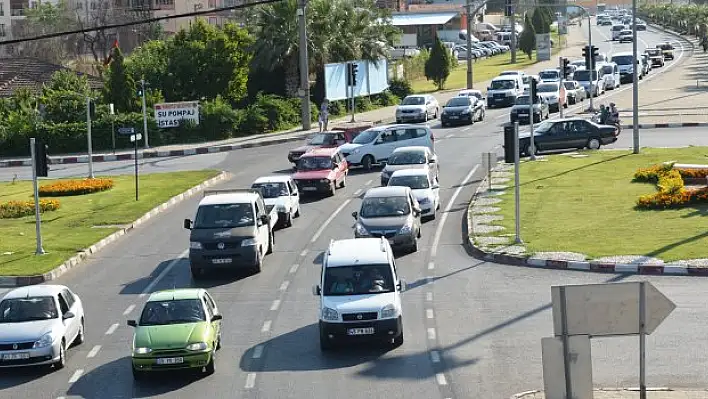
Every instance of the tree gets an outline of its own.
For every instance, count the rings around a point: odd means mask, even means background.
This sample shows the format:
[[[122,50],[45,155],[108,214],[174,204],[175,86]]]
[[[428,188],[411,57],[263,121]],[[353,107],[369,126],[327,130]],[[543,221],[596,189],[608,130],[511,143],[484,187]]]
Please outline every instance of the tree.
[[[54,5],[48,2],[38,2],[35,8],[27,8],[25,18],[21,20],[13,21],[12,28],[14,38],[24,38],[74,29],[77,22],[73,20],[65,2],[60,1]],[[26,42],[16,47],[14,54],[19,56],[35,58],[52,64],[62,64],[75,54],[76,35],[66,35],[61,37]]]
[[[86,114],[86,98],[90,95],[91,91],[86,76],[80,75],[73,71],[67,69],[58,71],[53,74],[51,80],[43,87],[39,102],[42,104],[37,106],[38,109],[43,109],[43,117],[45,121],[57,123],[66,122],[79,122],[85,120]]]
[[[122,52],[119,47],[113,47],[111,62],[110,64],[108,77],[106,81],[105,92],[106,98],[113,103],[117,111],[126,113],[132,111],[135,94],[135,83],[131,76],[127,74],[124,62],[124,58]]]
[[[432,80],[438,90],[443,88],[451,70],[449,57],[451,57],[450,53],[440,40],[436,38],[436,40],[431,50],[429,59],[426,61],[425,68],[425,75],[428,80]]]
[[[524,24],[524,28],[519,37],[519,41],[518,45],[520,50],[522,51],[531,59],[536,46],[536,38],[535,36],[536,32],[527,12],[525,17]]]
[[[545,34],[550,33],[550,27],[552,23],[552,17],[549,12],[553,13],[551,9],[547,7],[536,7],[533,12],[531,23],[534,29],[535,33],[540,34]]]
[[[168,42],[164,40],[153,40],[144,43],[135,49],[125,61],[126,72],[135,83],[144,78],[151,86],[160,88],[163,87],[165,78],[167,76]]]

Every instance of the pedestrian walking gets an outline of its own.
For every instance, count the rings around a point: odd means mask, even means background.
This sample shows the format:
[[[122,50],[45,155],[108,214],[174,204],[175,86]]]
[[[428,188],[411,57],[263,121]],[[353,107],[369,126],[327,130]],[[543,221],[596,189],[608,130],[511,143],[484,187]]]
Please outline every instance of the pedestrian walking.
[[[328,124],[328,120],[329,112],[328,107],[329,103],[328,99],[324,99],[321,104],[319,116],[319,131],[322,132],[327,130]]]

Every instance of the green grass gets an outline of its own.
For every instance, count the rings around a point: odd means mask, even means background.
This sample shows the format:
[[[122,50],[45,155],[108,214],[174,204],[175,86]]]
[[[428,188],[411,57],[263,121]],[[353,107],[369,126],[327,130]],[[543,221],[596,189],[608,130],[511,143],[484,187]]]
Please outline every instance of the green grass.
[[[219,171],[205,170],[205,171],[147,174],[140,177],[140,194],[139,201],[135,202],[134,179],[131,175],[112,177],[116,186],[108,191],[86,195],[56,198],[62,203],[59,210],[42,214],[42,234],[46,255],[35,256],[35,215],[16,219],[0,219],[0,275],[5,276],[17,275],[21,276],[42,274],[56,267],[82,249],[91,245],[118,230],[118,228],[96,228],[92,226],[124,225],[132,222],[156,206],[200,183],[205,180],[218,175]],[[21,181],[16,183],[0,183],[0,201],[4,202],[12,200],[32,200],[32,181]],[[179,223],[175,222],[175,228],[179,228]],[[45,180],[41,183],[47,183],[53,180]]]
[[[521,234],[529,252],[566,251],[582,253],[592,258],[616,255],[648,255],[668,261],[702,258],[708,258],[708,234],[704,217],[708,214],[708,204],[671,210],[635,210],[634,206],[639,195],[655,193],[656,187],[650,184],[630,182],[636,169],[667,161],[685,163],[708,164],[708,147],[692,147],[681,149],[642,149],[642,153],[635,155],[628,151],[610,151],[588,152],[589,156],[584,158],[573,158],[567,155],[548,156],[548,161],[525,162],[520,167]],[[501,197],[504,201],[499,204],[504,220],[500,222],[505,228],[499,235],[507,235],[514,232],[513,175],[511,185]]]

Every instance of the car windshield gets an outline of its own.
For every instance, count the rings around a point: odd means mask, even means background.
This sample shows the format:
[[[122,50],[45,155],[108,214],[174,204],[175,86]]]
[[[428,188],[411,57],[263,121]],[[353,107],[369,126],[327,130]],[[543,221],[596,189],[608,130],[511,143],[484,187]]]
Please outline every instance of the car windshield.
[[[559,75],[559,73],[555,71],[544,71],[538,74],[541,80],[550,79],[558,79]]]
[[[139,325],[142,326],[168,325],[173,324],[194,323],[206,321],[206,315],[199,299],[184,299],[182,300],[150,301],[146,304],[141,316]]]
[[[469,97],[456,97],[451,99],[450,99],[445,106],[448,107],[456,107],[467,106],[471,105],[471,101]]]
[[[408,96],[410,97],[406,97],[402,102],[401,105],[421,105],[425,104],[425,100],[424,97],[416,96]]]
[[[360,216],[364,218],[395,217],[409,214],[411,210],[407,197],[401,196],[393,196],[391,197],[370,197],[363,199],[361,209]]]
[[[479,92],[462,92],[457,95],[460,97],[466,96],[471,97],[475,97],[478,99],[482,99],[482,94]]]
[[[394,292],[395,288],[390,267],[386,264],[375,264],[371,265],[361,265],[349,266],[329,267],[325,269],[323,284],[323,296],[337,296],[362,295]]]
[[[553,121],[547,121],[549,120],[541,122],[539,125],[538,124],[534,130],[536,133],[549,131],[548,130],[555,124]]]
[[[429,180],[428,180],[427,176],[420,175],[418,176],[396,176],[392,177],[389,181],[388,186],[397,186],[408,187],[412,189],[425,189],[430,188]]]
[[[261,190],[263,198],[276,198],[289,195],[287,187],[284,182],[273,182],[269,183],[256,183],[252,185],[252,188]]]
[[[43,296],[41,297],[32,297],[8,299],[4,300],[0,303],[0,323],[18,323],[32,321],[53,319],[58,318],[58,311],[53,297],[49,296]]]
[[[646,53],[650,56],[654,57],[656,56],[660,56],[661,54],[660,50],[658,49],[649,49],[651,50],[646,50]]]
[[[234,228],[239,227],[252,226],[254,223],[254,218],[253,207],[251,203],[240,203],[238,204],[221,204],[205,205],[199,206],[194,224],[194,229]]]
[[[574,90],[575,88],[575,82],[570,82],[566,81],[565,83],[564,81],[564,87],[569,90]]]
[[[581,70],[583,71],[578,71],[574,72],[574,80],[577,81],[585,81],[583,82],[596,81],[597,79],[597,71],[592,71],[592,78],[590,77],[590,73],[591,71],[585,70]]]
[[[381,131],[375,130],[367,130],[362,132],[353,139],[352,142],[354,144],[367,144],[375,140],[378,136],[380,132]]]
[[[530,105],[530,96],[526,95],[521,96],[517,97],[515,104],[518,105]]]
[[[324,170],[331,170],[333,165],[331,157],[327,156],[315,156],[309,157],[301,157],[298,162],[297,166],[297,170],[301,171]]]
[[[555,92],[559,90],[559,85],[554,83],[546,83],[542,84],[538,84],[537,88],[538,92],[548,93],[553,92]]]
[[[623,55],[619,56],[613,56],[612,58],[612,62],[616,63],[618,65],[632,65],[633,61],[633,56],[631,55]]]
[[[308,144],[317,146],[320,145],[331,145],[335,144],[336,140],[335,134],[331,134],[319,133],[317,134],[316,134],[309,140]]]
[[[426,164],[426,157],[424,153],[417,151],[403,151],[396,153],[392,154],[387,163],[390,165],[399,165],[422,164]]]
[[[491,90],[508,90],[513,89],[516,87],[515,82],[514,80],[497,80],[491,82],[490,87]]]

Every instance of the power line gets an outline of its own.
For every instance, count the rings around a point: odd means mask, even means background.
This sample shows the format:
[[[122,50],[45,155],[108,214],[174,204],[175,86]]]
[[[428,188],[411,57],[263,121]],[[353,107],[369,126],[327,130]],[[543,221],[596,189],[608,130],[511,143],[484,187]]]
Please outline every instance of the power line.
[[[270,4],[279,2],[284,0],[261,0],[254,2],[232,6],[192,12],[145,19],[131,22],[116,24],[105,25],[98,27],[87,28],[40,35],[27,38],[0,41],[0,46],[41,40],[76,34],[121,28],[131,26],[139,25],[173,19],[206,15],[225,11],[229,11],[248,8],[254,6]]]

